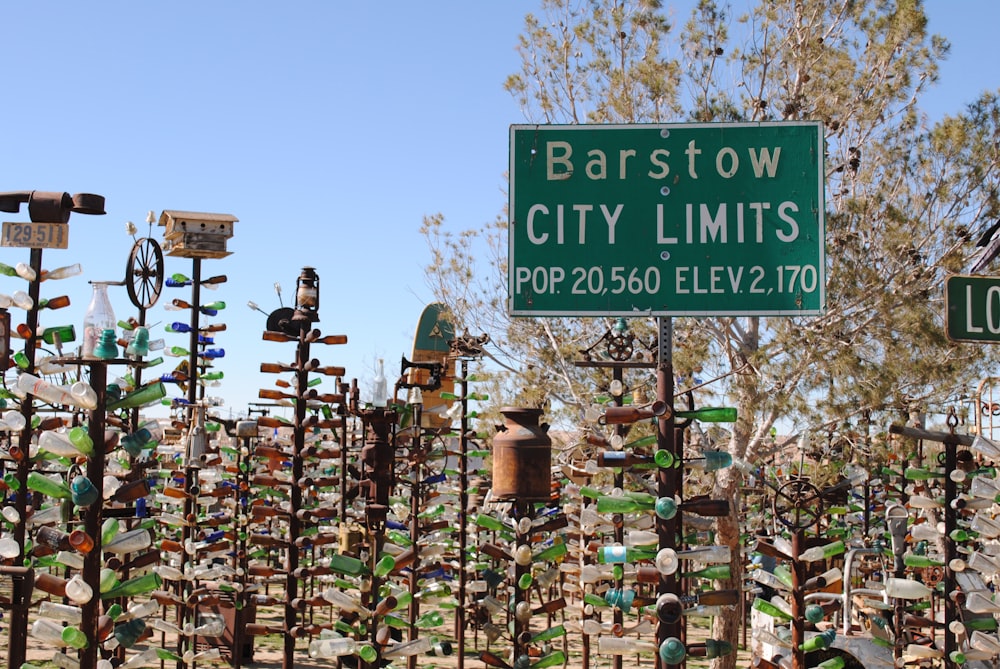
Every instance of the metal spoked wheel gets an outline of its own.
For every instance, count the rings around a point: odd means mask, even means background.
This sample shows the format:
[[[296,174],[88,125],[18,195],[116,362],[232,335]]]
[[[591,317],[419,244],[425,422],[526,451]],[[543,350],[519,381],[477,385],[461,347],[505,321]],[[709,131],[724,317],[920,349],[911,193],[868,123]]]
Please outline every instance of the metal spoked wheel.
[[[801,479],[793,479],[783,484],[776,490],[773,503],[774,516],[781,524],[790,529],[797,530],[806,528],[816,524],[823,515],[824,509],[819,490],[808,481]]]
[[[147,309],[153,306],[157,301],[162,289],[164,281],[164,262],[163,255],[160,245],[153,238],[141,238],[136,241],[128,259],[125,283],[130,300],[137,308]]]
[[[633,338],[619,335],[615,335],[609,339],[607,347],[608,354],[611,359],[618,362],[626,361],[630,359],[634,353]]]

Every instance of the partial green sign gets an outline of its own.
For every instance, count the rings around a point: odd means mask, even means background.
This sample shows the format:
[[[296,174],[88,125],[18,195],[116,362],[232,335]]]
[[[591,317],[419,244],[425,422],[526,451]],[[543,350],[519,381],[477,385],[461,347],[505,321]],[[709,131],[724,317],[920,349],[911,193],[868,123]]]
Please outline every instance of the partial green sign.
[[[1000,277],[953,275],[946,278],[946,329],[948,338],[954,341],[987,342],[1000,342]]]
[[[742,124],[561,125],[513,125],[510,133],[509,312],[515,316],[625,316],[643,314],[663,316],[816,315],[825,310],[824,134],[818,121]]]

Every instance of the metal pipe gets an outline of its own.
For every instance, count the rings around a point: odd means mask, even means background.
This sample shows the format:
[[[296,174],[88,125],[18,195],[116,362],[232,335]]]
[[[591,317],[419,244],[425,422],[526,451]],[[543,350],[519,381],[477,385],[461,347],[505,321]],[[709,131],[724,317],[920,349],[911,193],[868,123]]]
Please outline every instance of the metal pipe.
[[[862,555],[881,555],[881,551],[873,548],[861,548],[859,549],[851,549],[846,553],[843,580],[843,633],[845,636],[849,635],[851,628],[851,621],[852,571],[856,557]],[[852,593],[871,594],[876,594],[876,591],[872,591],[864,589],[856,589]],[[877,594],[884,595],[884,592],[878,590]]]

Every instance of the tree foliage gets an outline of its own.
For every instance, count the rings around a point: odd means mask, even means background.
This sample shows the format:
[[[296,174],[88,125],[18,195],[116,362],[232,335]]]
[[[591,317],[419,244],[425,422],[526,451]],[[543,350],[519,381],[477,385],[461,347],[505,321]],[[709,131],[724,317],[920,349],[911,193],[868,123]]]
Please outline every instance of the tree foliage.
[[[883,423],[915,409],[953,407],[997,362],[991,348],[950,342],[945,338],[943,288],[946,275],[966,270],[979,232],[1000,216],[1000,98],[997,91],[985,92],[960,115],[929,123],[919,103],[938,75],[938,63],[948,55],[947,41],[930,33],[921,0],[764,0],[733,3],[699,0],[681,25],[658,0],[541,0],[539,13],[527,16],[518,48],[523,66],[504,83],[531,123],[603,123],[822,120],[826,131],[827,311],[819,317],[677,319],[674,325],[674,368],[682,388],[696,376],[724,378],[713,387],[738,405],[740,418],[727,440],[730,452],[752,462],[769,444],[775,422],[789,420],[799,430],[859,440],[861,419]],[[506,316],[506,221],[501,217],[482,230],[450,234],[439,216],[424,221],[433,256],[427,272],[438,298],[451,306],[458,324],[491,334],[497,359],[507,368],[508,401],[551,406],[578,421],[606,378],[573,365],[580,353],[612,325],[596,319],[512,319]],[[725,471],[716,478],[714,495],[737,500],[739,473]],[[720,523],[720,537],[734,544],[738,533],[735,514]],[[632,329],[650,339],[656,323],[635,321]],[[735,622],[717,619],[716,634],[735,635]]]

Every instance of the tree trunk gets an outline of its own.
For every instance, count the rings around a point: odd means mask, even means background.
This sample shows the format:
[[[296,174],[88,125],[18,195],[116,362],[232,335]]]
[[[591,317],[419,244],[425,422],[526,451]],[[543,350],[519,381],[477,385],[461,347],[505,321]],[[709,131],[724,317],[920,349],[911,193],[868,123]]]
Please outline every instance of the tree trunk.
[[[730,468],[718,472],[712,494],[715,499],[730,499],[730,511],[727,516],[716,518],[716,544],[730,546],[732,556],[730,565],[732,577],[726,581],[717,582],[717,589],[741,589],[743,564],[740,542],[741,526],[739,516],[741,504],[740,487],[741,476]],[[734,649],[734,653],[712,660],[711,669],[735,669],[737,659],[735,650],[738,646],[742,608],[737,606],[735,615],[715,616],[712,627],[710,638],[728,641]]]

